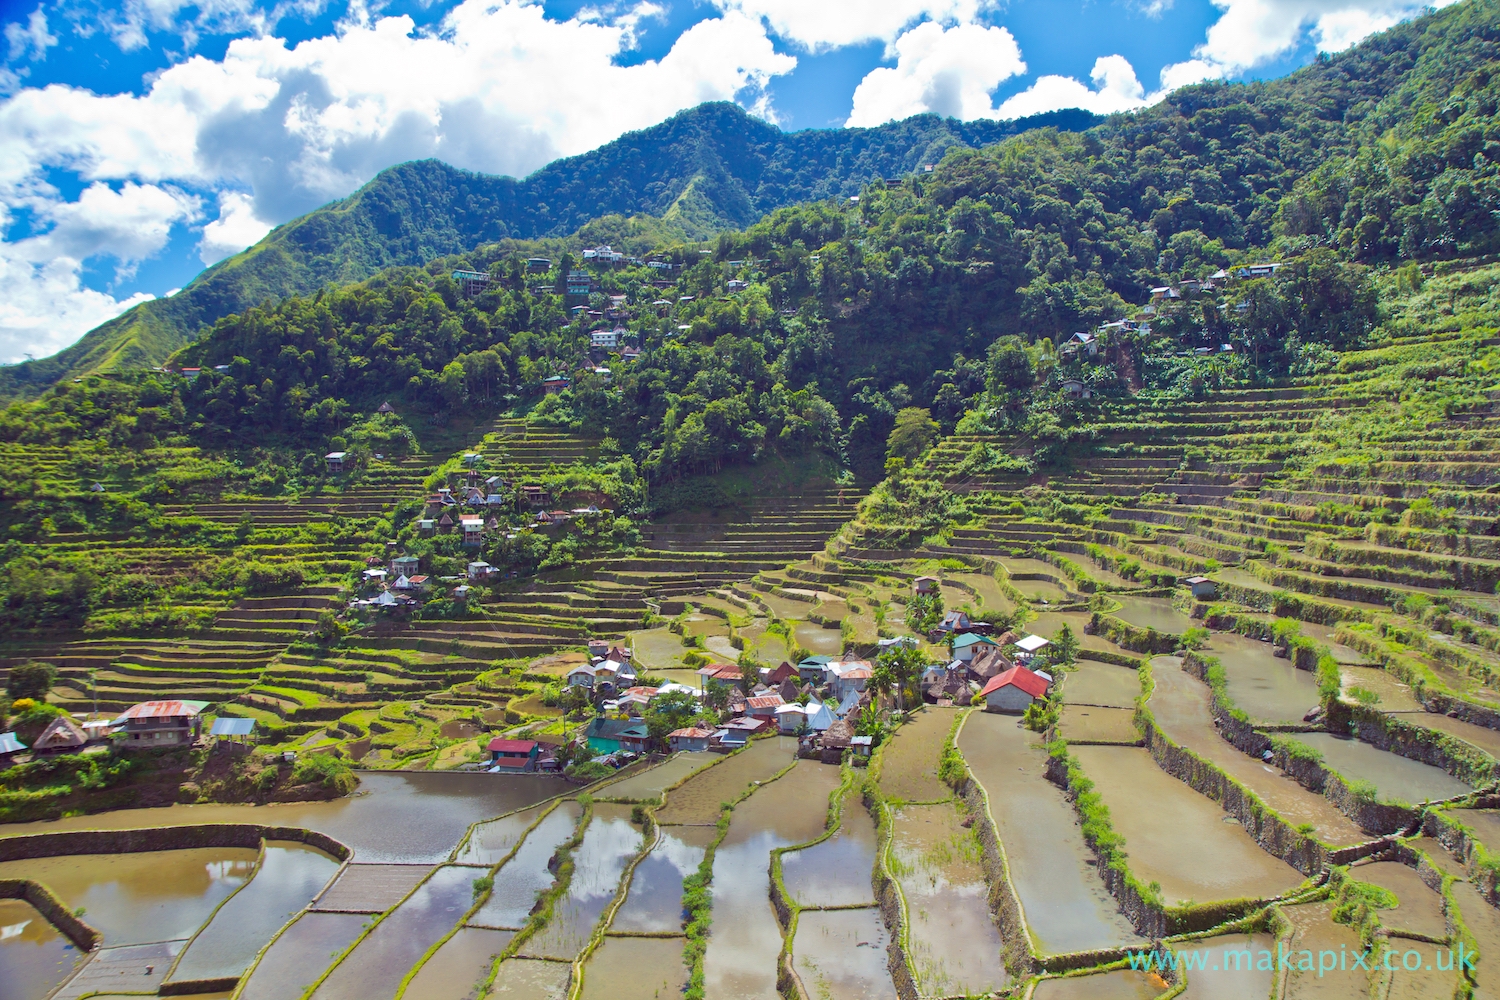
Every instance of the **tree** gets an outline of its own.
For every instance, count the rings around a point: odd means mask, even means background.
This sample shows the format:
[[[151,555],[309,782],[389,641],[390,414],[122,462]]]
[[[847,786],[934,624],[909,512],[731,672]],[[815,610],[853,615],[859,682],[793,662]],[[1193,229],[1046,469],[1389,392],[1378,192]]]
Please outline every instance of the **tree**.
[[[699,713],[698,702],[691,693],[684,691],[671,691],[654,698],[645,712],[644,717],[653,746],[666,747],[668,734],[684,726]]]
[[[28,698],[38,701],[43,701],[55,682],[57,675],[57,669],[53,664],[37,661],[28,661],[11,668],[7,683],[7,693],[12,701]]]
[[[992,394],[1003,396],[1015,391],[1022,391],[1031,387],[1035,381],[1035,373],[1029,356],[1018,337],[1009,336],[1000,338],[993,342],[988,349],[987,387]]]
[[[905,692],[919,680],[922,672],[926,665],[926,659],[918,650],[903,643],[899,643],[886,649],[877,659],[876,670],[884,670],[889,672],[894,689],[897,693],[898,707],[904,712]]]
[[[889,457],[906,459],[911,464],[926,451],[937,438],[940,428],[928,409],[916,407],[906,407],[897,412],[895,425],[887,438],[887,453]]]
[[[1052,643],[1053,659],[1057,662],[1064,665],[1072,665],[1075,661],[1080,648],[1080,643],[1076,636],[1067,623],[1063,623],[1053,638]]]
[[[729,685],[715,678],[710,678],[705,686],[704,699],[705,706],[715,712],[720,713],[726,710],[729,702],[730,689]]]

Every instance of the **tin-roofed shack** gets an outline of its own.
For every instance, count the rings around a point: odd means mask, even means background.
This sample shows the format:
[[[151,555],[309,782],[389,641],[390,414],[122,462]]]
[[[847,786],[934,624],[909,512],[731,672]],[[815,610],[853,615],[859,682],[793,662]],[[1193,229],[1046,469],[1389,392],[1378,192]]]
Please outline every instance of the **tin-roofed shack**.
[[[129,748],[148,748],[190,745],[202,735],[201,713],[208,703],[199,701],[152,701],[135,705],[116,719],[115,723],[123,737],[123,744]]]

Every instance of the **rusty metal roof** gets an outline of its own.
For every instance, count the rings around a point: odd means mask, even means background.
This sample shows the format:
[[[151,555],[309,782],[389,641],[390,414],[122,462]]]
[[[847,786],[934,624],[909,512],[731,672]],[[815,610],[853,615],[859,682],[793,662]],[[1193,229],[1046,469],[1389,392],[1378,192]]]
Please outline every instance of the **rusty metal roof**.
[[[133,706],[116,719],[117,723],[122,721],[159,718],[193,717],[200,714],[208,703],[201,701],[188,701],[172,700],[144,702]]]

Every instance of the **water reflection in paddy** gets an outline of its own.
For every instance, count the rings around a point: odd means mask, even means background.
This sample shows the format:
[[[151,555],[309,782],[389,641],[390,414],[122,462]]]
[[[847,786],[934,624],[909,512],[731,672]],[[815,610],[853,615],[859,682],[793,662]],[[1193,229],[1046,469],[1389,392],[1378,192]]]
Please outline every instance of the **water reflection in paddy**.
[[[1169,906],[1189,899],[1201,902],[1224,899],[1272,897],[1302,881],[1302,876],[1289,865],[1265,852],[1237,823],[1232,822],[1216,804],[1158,768],[1146,750],[1128,747],[1080,746],[1070,748],[1108,806],[1115,829],[1124,839],[1131,869],[1142,882],[1158,881]]]
[[[895,1000],[896,993],[887,964],[888,935],[878,909],[871,908],[827,911],[804,911],[800,914],[792,949],[794,968],[811,996],[833,1000]]]
[[[894,841],[895,867],[907,905],[912,963],[920,991],[925,995],[990,992],[1005,987],[1009,978],[1001,962],[1003,944],[987,904],[988,890],[981,871],[979,843],[971,830],[964,829],[954,806],[947,804],[903,807],[895,812]]]
[[[807,760],[798,762],[788,774],[766,785],[736,807],[728,833],[715,855],[712,880],[713,928],[704,961],[706,995],[710,997],[770,997],[776,995],[777,958],[782,946],[782,934],[769,901],[769,867],[772,848],[809,841],[824,829],[829,798],[840,777],[838,768]]]
[[[665,789],[682,781],[702,769],[723,759],[720,755],[707,752],[683,752],[662,763],[616,782],[594,789],[593,793],[596,798],[634,801],[659,800]]]
[[[513,936],[513,932],[467,927],[458,930],[422,967],[408,985],[405,995],[413,1000],[476,1000],[479,986],[487,977],[496,958]]]
[[[686,984],[688,972],[683,959],[684,940],[680,938],[620,938],[610,937],[592,954],[584,972],[581,1000],[623,1000],[627,998],[666,998],[679,996]]]
[[[1039,736],[1022,727],[1014,717],[975,712],[965,720],[958,744],[975,776],[990,798],[991,812],[1007,856],[1010,875],[1038,951],[1049,954],[1098,949],[1131,943],[1140,940],[1098,875],[1072,809],[1059,788],[1045,778],[1046,752],[1037,742]]]
[[[360,863],[438,863],[444,860],[472,824],[541,802],[573,788],[562,777],[537,775],[512,776],[451,772],[360,772],[360,793],[351,798],[264,806],[209,804],[128,810],[35,823],[6,825],[0,836],[82,829],[131,829],[211,823],[259,823],[274,826],[296,826],[320,831],[353,848]]]
[[[641,832],[629,821],[630,806],[597,803],[582,842],[573,854],[573,873],[566,892],[554,905],[551,918],[544,928],[522,946],[521,952],[528,957],[546,957],[572,960],[579,954],[588,940],[598,919],[617,892],[626,864],[641,848]]]
[[[0,994],[15,1000],[40,1000],[72,972],[82,956],[81,952],[35,909],[23,900],[0,900]]]
[[[362,914],[328,913],[305,913],[273,943],[259,961],[246,983],[240,1000],[297,1000],[327,968],[336,956],[350,944],[372,918]]]
[[[814,623],[801,622],[796,625],[794,635],[796,643],[813,655],[829,655],[836,656],[841,652],[842,638],[840,629],[829,629]]]
[[[496,874],[491,895],[471,920],[473,924],[491,928],[518,929],[524,924],[536,901],[538,894],[553,884],[554,876],[548,867],[549,861],[560,845],[572,837],[583,808],[575,801],[565,801],[552,810],[525,839],[516,854]]]
[[[1442,799],[1464,794],[1472,790],[1468,785],[1439,768],[1385,751],[1356,739],[1341,738],[1325,732],[1297,733],[1294,738],[1321,752],[1325,765],[1349,780],[1366,780],[1374,783],[1382,798],[1399,800],[1411,803]]]
[[[666,827],[660,829],[660,836],[653,851],[635,867],[626,899],[615,915],[610,930],[617,931],[658,933],[679,931],[682,927],[683,911],[681,900],[683,879],[696,871],[717,831],[712,827]]]
[[[1289,660],[1273,656],[1273,645],[1235,634],[1215,633],[1203,654],[1219,660],[1225,670],[1229,696],[1236,706],[1253,718],[1270,722],[1299,722],[1319,701],[1316,679],[1311,672],[1296,669]]]
[[[200,927],[220,902],[250,877],[257,859],[257,851],[229,847],[113,855],[80,855],[0,862],[0,878],[29,878],[46,884],[72,909],[84,908],[86,921],[102,933],[106,946],[186,939]]]
[[[789,852],[782,854],[783,880],[789,895],[802,905],[839,906],[874,901],[871,877],[876,851],[876,832],[874,820],[864,806],[857,792],[851,792],[843,802],[840,828],[828,839],[803,851]]]
[[[752,741],[749,747],[690,779],[671,793],[665,806],[657,812],[657,819],[662,825],[683,824],[713,824],[718,820],[721,804],[734,799],[754,781],[766,781],[794,760],[797,740],[788,736]]]
[[[1175,608],[1169,598],[1150,598],[1125,595],[1113,595],[1122,606],[1113,616],[1138,627],[1181,636],[1188,629],[1201,624]]]
[[[330,974],[312,995],[315,1000],[391,1000],[403,978],[428,949],[457,924],[472,902],[472,883],[477,872],[468,867],[446,866],[438,869],[402,903],[382,920]]]
[[[1045,980],[1038,984],[1032,995],[1032,1000],[1151,1000],[1167,990],[1170,985],[1155,976],[1126,969],[1107,973]]]
[[[286,922],[311,901],[338,869],[338,862],[326,854],[301,844],[270,842],[252,880],[215,913],[212,920],[191,943],[169,976],[174,981],[236,976],[243,972],[262,948]]]
[[[513,958],[502,963],[489,995],[507,1000],[563,1000],[566,996],[572,967],[566,962]]]
[[[511,851],[537,819],[546,806],[539,806],[524,810],[478,825],[453,860],[459,864],[492,865],[498,863]]]
[[[1262,955],[1273,954],[1277,945],[1270,934],[1247,935],[1224,935],[1203,939],[1186,946],[1205,954],[1205,960],[1196,968],[1188,972],[1188,987],[1181,996],[1182,1000],[1263,1000],[1270,995],[1273,979],[1272,962],[1261,962]]]

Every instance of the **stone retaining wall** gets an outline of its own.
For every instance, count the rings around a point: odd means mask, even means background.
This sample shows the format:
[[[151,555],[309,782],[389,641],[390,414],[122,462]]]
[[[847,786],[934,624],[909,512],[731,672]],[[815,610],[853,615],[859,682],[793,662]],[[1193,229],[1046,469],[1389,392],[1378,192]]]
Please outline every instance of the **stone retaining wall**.
[[[77,854],[117,854],[218,847],[259,849],[262,840],[299,842],[323,851],[341,861],[347,860],[352,853],[346,845],[319,832],[295,827],[275,827],[258,824],[202,824],[202,825],[129,830],[67,831],[0,838],[0,862]]]
[[[23,899],[31,905],[85,953],[92,951],[102,940],[102,934],[81,920],[46,886],[36,881],[25,879],[0,879],[0,899]]]

